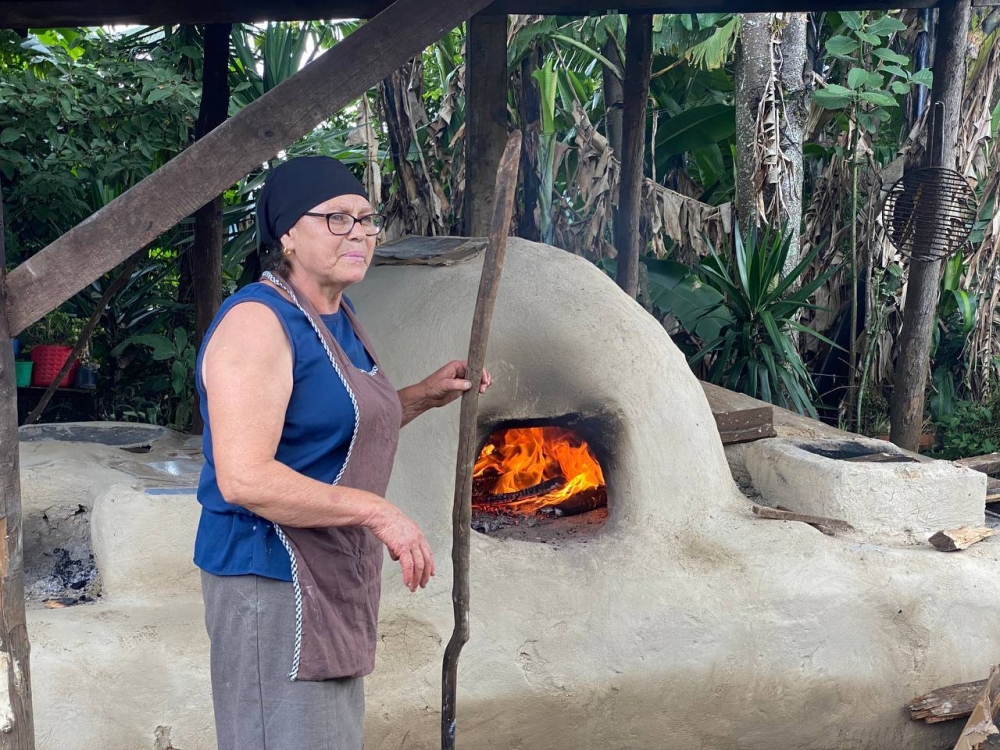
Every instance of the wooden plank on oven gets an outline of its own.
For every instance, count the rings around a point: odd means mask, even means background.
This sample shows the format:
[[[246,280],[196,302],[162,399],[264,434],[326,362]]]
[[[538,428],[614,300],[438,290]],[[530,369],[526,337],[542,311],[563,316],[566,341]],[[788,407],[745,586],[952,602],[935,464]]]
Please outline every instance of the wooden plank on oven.
[[[1000,473],[1000,453],[995,452],[987,454],[960,459],[953,461],[955,465],[971,469],[988,474]]]
[[[774,411],[772,406],[731,411],[717,412],[713,414],[724,445],[754,441],[764,438],[776,437],[777,433],[774,427]]]

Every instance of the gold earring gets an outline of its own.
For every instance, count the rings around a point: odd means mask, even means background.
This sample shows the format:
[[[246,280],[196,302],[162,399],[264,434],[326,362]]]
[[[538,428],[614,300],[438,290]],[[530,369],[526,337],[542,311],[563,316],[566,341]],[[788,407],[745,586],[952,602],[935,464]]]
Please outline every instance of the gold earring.
[[[284,248],[282,252],[284,257],[291,257],[293,251],[292,250],[288,248]]]

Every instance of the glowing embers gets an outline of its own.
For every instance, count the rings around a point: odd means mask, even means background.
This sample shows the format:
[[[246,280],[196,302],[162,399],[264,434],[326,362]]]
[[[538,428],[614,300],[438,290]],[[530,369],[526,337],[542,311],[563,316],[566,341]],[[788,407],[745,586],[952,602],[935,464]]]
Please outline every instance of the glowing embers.
[[[473,528],[489,533],[512,524],[524,523],[530,526],[543,519],[576,515],[607,507],[607,491],[603,469],[587,444],[577,433],[562,427],[545,426],[504,429],[494,432],[482,450],[475,466],[473,489]]]

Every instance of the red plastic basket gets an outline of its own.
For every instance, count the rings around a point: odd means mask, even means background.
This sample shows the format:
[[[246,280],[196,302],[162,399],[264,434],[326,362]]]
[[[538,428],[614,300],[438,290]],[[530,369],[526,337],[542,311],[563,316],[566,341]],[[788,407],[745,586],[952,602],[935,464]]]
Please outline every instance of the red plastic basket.
[[[34,347],[30,353],[30,358],[34,364],[32,371],[32,386],[45,387],[51,384],[72,352],[72,347],[57,345],[40,345]],[[60,383],[59,387],[70,387],[75,381],[76,372],[80,364],[76,360],[70,368],[67,374]]]

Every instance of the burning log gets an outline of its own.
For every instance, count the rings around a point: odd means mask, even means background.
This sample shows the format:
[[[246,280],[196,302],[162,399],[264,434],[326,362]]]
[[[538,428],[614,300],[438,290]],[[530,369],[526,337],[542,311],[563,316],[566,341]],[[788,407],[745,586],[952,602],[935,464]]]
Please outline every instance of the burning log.
[[[565,479],[561,477],[556,477],[534,486],[508,493],[494,494],[487,492],[476,496],[475,504],[483,506],[491,506],[507,504],[522,500],[543,496],[560,488],[565,484]]]
[[[607,495],[606,488],[600,487],[575,494],[556,505],[551,505],[538,509],[537,514],[559,517],[578,515],[607,505]]]

